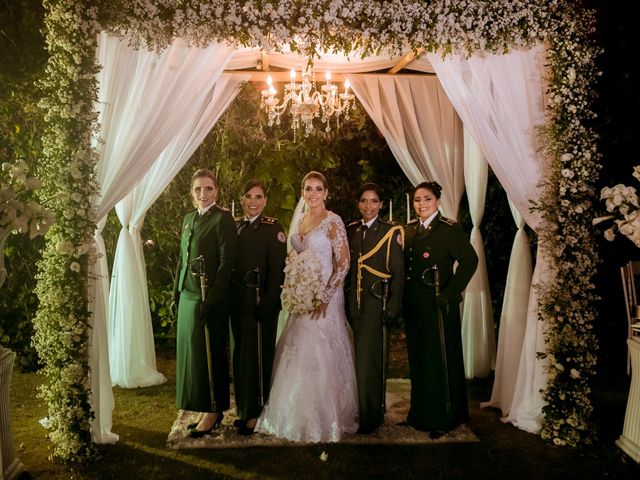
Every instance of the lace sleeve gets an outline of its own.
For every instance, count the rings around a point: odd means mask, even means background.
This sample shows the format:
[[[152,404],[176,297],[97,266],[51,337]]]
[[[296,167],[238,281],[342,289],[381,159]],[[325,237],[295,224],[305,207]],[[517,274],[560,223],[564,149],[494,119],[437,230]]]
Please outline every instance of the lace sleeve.
[[[325,290],[322,296],[322,302],[328,304],[337,289],[342,289],[349,268],[350,262],[349,246],[344,225],[340,217],[330,212],[331,218],[329,219],[328,234],[331,243],[333,260],[333,272],[329,279]]]

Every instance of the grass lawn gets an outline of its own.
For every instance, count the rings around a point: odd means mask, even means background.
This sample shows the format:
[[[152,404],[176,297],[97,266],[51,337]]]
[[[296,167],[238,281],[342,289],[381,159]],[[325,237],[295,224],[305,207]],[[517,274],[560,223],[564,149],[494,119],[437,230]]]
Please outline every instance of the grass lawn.
[[[100,457],[93,463],[85,465],[68,465],[53,463],[48,460],[50,444],[38,420],[47,414],[41,399],[36,398],[37,388],[42,380],[41,374],[14,372],[11,387],[14,439],[18,455],[29,475],[37,479],[160,479],[189,478],[274,479],[278,478],[349,479],[425,478],[430,479],[588,479],[615,478],[640,480],[640,466],[624,456],[613,442],[621,433],[628,389],[628,379],[611,380],[594,391],[595,407],[594,426],[598,431],[598,441],[593,447],[577,450],[549,446],[538,437],[501,422],[498,410],[479,408],[479,403],[490,398],[491,379],[468,382],[471,416],[470,426],[480,439],[479,443],[406,446],[354,445],[320,445],[308,447],[259,448],[217,450],[169,450],[164,443],[177,413],[174,405],[175,385],[175,353],[171,347],[158,348],[158,368],[169,380],[164,385],[139,389],[114,388],[116,405],[113,417],[113,432],[121,436],[117,445],[100,446]],[[391,355],[393,377],[407,374],[401,348],[402,338],[397,336]],[[329,453],[327,461],[320,461],[322,451]]]

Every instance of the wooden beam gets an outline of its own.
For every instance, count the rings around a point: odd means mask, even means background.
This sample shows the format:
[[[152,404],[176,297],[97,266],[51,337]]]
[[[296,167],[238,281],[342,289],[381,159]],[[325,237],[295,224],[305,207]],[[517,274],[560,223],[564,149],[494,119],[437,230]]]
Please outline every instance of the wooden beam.
[[[290,71],[273,71],[265,72],[253,70],[225,70],[222,74],[233,75],[250,75],[249,82],[266,82],[267,77],[271,76],[274,83],[290,81]],[[355,73],[344,74],[342,73],[332,73],[332,83],[339,84],[349,77],[356,77],[361,74]],[[403,77],[418,76],[435,76],[435,73],[419,72],[411,72],[413,73],[401,74]],[[324,83],[324,72],[316,72],[316,83],[319,85]],[[362,74],[370,75],[374,74],[378,76],[389,76],[389,73],[385,73],[363,72]],[[298,71],[297,81],[300,82],[300,74]]]
[[[290,82],[290,71],[260,71],[226,70],[222,73],[231,75],[236,74],[250,74],[251,78],[247,81],[256,82],[266,82],[267,77],[271,75],[273,83],[282,82]],[[331,73],[331,79],[332,83],[342,83],[345,79],[345,75],[338,73]],[[324,72],[316,72],[316,83],[321,84],[325,82],[324,76]],[[298,70],[296,79],[299,83],[301,80],[300,73]]]
[[[414,54],[413,50],[406,55],[387,72],[389,74],[395,74],[401,70],[409,63],[414,60],[415,57],[419,57],[424,51],[424,48],[418,48]]]

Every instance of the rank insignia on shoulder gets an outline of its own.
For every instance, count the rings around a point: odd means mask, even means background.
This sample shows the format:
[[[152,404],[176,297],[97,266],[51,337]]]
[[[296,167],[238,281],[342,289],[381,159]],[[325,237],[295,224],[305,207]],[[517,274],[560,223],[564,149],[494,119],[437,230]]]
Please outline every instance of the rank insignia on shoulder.
[[[347,225],[347,229],[348,228],[358,225],[362,223],[360,220],[355,220]]]
[[[450,226],[456,225],[458,223],[454,220],[446,217],[440,216],[439,219],[441,222],[446,224]]]
[[[397,224],[396,223],[392,221],[383,219],[382,218],[378,218],[378,219],[382,224],[389,225],[393,226]]]
[[[277,240],[282,243],[285,243],[286,241],[286,235],[283,231],[279,231],[277,235]]]
[[[225,212],[229,212],[229,209],[226,208],[220,205],[218,205],[217,203],[213,206],[216,207],[222,211]]]
[[[277,219],[269,217],[261,217],[260,222],[264,224],[275,224],[277,221]]]
[[[415,220],[411,220],[407,225],[414,225],[418,223],[418,219],[413,219]]]

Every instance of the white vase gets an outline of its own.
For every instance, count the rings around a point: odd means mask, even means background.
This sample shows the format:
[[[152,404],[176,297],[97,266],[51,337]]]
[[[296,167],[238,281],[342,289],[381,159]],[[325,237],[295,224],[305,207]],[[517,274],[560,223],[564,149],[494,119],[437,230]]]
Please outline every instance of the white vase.
[[[15,450],[13,442],[12,427],[9,392],[13,366],[16,354],[10,350],[5,348],[0,345],[0,480],[11,480],[17,478],[23,471],[23,466],[15,454]],[[6,241],[10,234],[10,231],[5,231],[0,237],[0,288],[4,284],[7,274],[4,264],[4,246]]]
[[[0,346],[0,480],[11,480],[17,478],[23,471],[23,466],[15,454],[15,450],[13,442],[11,414],[10,410],[9,391],[13,365],[16,356],[14,352]]]
[[[622,434],[616,442],[617,446],[621,449],[635,461],[640,463],[640,337],[632,337],[627,340],[631,357],[631,370],[632,376],[625,417]]]

